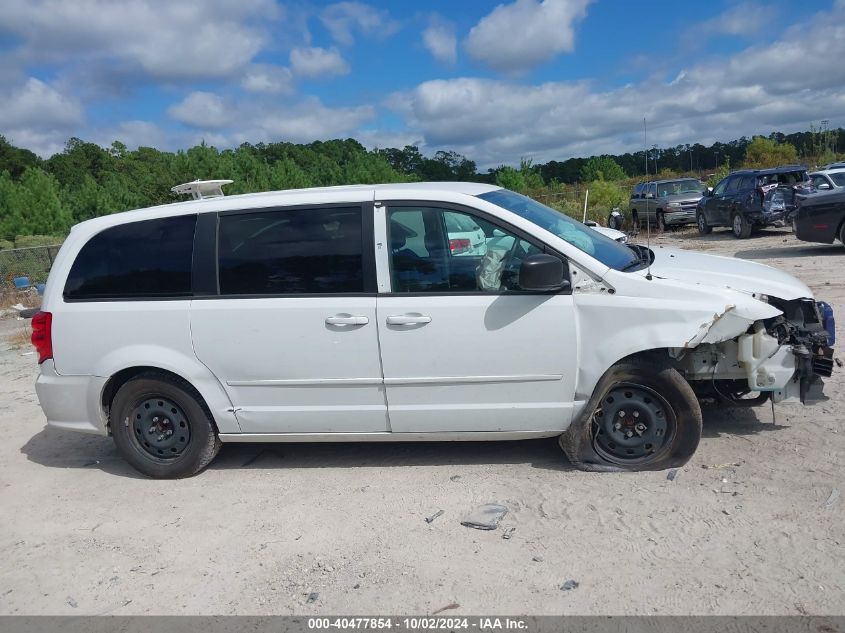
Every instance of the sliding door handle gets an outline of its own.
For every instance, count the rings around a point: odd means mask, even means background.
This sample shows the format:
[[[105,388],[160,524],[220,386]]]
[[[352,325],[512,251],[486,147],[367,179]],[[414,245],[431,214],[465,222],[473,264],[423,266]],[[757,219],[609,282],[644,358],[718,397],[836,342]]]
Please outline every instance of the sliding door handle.
[[[395,315],[387,317],[386,322],[389,325],[418,325],[430,323],[432,320],[430,316],[424,315]]]
[[[337,315],[335,316],[327,317],[325,321],[327,325],[346,326],[352,326],[365,325],[369,323],[369,319],[365,316],[343,315]]]

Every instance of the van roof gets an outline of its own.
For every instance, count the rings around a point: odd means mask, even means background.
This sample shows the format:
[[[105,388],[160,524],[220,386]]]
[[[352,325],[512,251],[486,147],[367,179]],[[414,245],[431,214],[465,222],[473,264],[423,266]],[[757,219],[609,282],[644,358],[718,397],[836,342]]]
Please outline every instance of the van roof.
[[[395,183],[351,185],[270,191],[191,200],[125,211],[88,220],[74,226],[111,225],[173,214],[200,213],[247,209],[251,207],[263,208],[324,202],[329,203],[357,203],[378,199],[382,196],[399,196],[412,200],[416,194],[422,199],[432,199],[433,195],[442,194],[447,196],[456,194],[474,196],[502,188],[495,185],[471,182],[418,182],[414,183]]]

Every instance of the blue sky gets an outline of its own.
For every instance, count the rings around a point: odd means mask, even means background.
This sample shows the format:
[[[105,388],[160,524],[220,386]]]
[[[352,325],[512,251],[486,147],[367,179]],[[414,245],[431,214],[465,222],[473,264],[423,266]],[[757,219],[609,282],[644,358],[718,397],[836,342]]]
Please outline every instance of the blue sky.
[[[775,130],[796,131],[823,120],[845,126],[845,65],[835,61],[845,59],[845,0],[806,0],[801,3],[753,0],[694,2],[599,0],[550,0],[390,2],[287,2],[283,0],[126,0],[5,0],[0,37],[0,134],[45,156],[60,150],[71,135],[107,145],[117,138],[128,145],[178,149],[204,140],[222,148],[245,142],[295,141],[356,137],[370,148],[416,144],[425,152],[454,148],[486,167],[527,157],[539,161],[639,149],[643,116],[649,120],[650,144],[706,143]]]

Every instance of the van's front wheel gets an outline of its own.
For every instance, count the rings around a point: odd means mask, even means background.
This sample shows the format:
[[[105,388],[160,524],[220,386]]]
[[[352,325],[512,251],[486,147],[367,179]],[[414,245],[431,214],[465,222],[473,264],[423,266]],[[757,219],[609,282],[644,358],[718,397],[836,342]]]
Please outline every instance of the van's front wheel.
[[[221,446],[210,416],[202,404],[199,394],[186,382],[163,373],[149,372],[133,378],[120,387],[111,404],[110,425],[116,446],[125,459],[138,471],[152,478],[179,478],[193,475],[209,464]]]
[[[701,437],[702,419],[698,400],[688,383],[675,369],[640,359],[633,359],[619,362],[603,376],[583,413],[560,438],[560,444],[574,466],[587,470],[658,470],[683,465],[695,452]]]

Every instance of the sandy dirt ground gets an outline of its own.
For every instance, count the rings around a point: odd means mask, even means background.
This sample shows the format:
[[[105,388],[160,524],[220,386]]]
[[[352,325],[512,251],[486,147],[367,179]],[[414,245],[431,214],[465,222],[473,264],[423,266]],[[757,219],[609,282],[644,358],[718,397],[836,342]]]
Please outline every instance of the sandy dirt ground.
[[[0,542],[0,614],[428,614],[455,604],[445,614],[845,614],[845,506],[845,369],[826,383],[830,401],[814,407],[778,405],[776,426],[768,406],[751,410],[706,409],[703,441],[693,460],[670,481],[666,473],[590,474],[572,470],[554,440],[499,443],[401,444],[228,445],[204,474],[183,481],[155,481],[139,477],[117,454],[111,440],[47,429],[33,390],[37,359],[8,341],[23,323],[0,320]],[[739,242],[723,230],[703,239],[691,232],[662,235],[655,242],[756,260],[794,273],[831,304],[840,319],[838,336],[845,341],[845,247],[802,244],[788,231],[771,229]],[[497,531],[483,532],[460,526],[460,520],[478,504],[499,501],[510,509]],[[579,584],[566,592],[560,588],[569,579]],[[424,519],[440,510],[444,513],[429,524]]]

